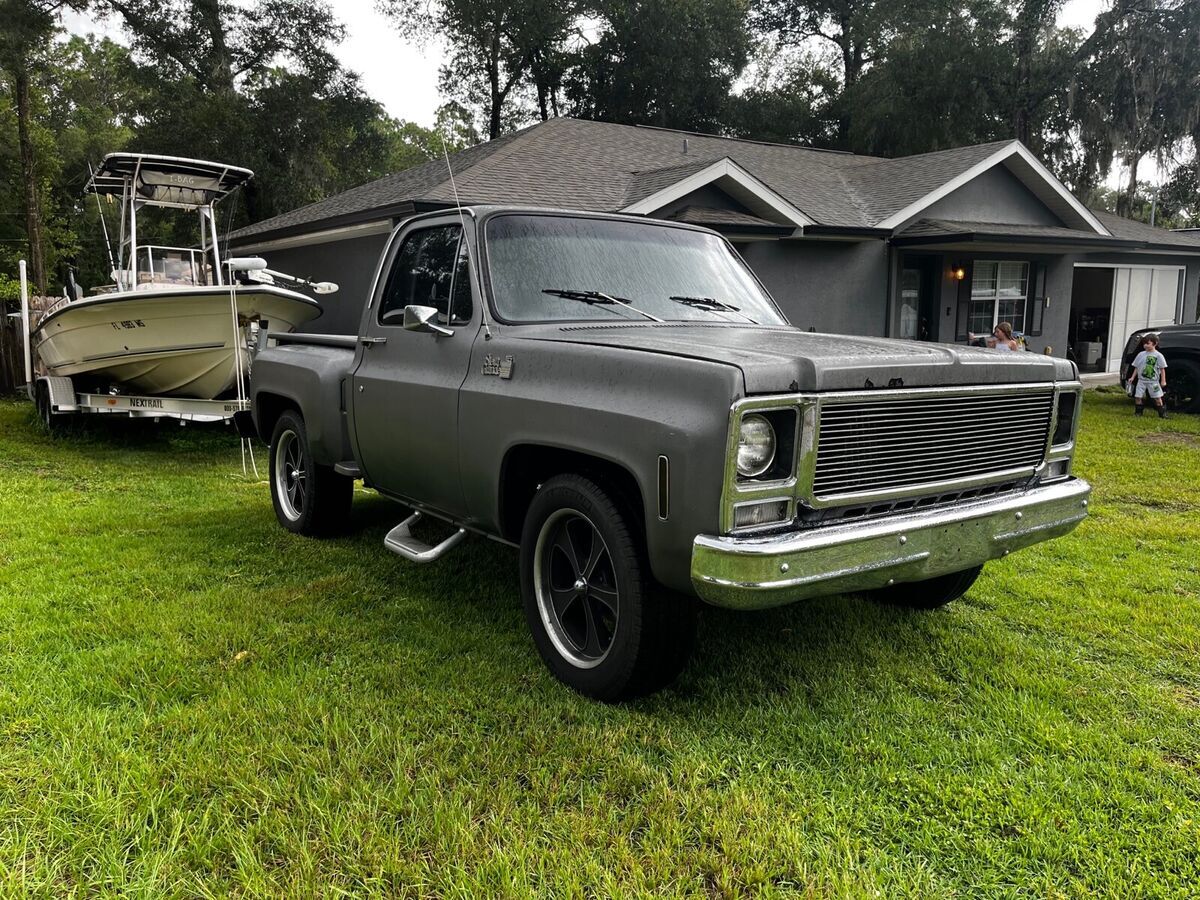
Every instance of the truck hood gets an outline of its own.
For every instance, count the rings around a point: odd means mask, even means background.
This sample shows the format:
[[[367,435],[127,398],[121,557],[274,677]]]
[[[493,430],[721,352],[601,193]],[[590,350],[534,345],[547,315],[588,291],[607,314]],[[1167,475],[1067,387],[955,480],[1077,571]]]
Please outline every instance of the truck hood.
[[[1073,363],[1030,352],[1005,352],[964,346],[806,332],[786,326],[743,326],[734,324],[646,323],[533,326],[520,337],[619,348],[728,364],[742,370],[747,394],[811,391],[853,390],[876,387],[931,387],[981,384],[1068,381],[1077,377]]]

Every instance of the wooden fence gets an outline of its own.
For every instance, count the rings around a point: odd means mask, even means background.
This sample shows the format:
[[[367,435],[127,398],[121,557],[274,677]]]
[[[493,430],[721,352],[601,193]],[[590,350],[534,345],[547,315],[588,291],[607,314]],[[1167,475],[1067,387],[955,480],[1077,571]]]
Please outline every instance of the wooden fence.
[[[20,300],[0,301],[0,396],[12,394],[25,383],[23,337],[20,317],[9,313],[20,313]],[[37,322],[42,310],[55,301],[54,297],[30,297],[31,328]]]

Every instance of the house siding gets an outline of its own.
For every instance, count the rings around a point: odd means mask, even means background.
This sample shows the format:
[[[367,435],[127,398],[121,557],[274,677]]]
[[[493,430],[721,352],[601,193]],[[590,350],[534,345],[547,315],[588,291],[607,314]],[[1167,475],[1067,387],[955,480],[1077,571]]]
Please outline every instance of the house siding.
[[[267,260],[269,268],[314,280],[327,280],[339,283],[339,292],[315,297],[323,309],[323,315],[302,327],[305,332],[327,334],[356,334],[380,255],[388,238],[387,233],[284,249],[262,251],[257,254]]]
[[[740,247],[743,257],[770,292],[793,325],[807,330],[883,337],[886,326],[888,271],[888,248],[884,242],[876,240],[857,242],[781,240],[751,242]]]

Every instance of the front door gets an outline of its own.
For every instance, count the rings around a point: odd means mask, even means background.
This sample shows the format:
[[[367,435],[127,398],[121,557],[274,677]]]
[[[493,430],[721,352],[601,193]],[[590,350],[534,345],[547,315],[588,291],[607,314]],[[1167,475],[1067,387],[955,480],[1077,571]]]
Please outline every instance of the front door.
[[[899,286],[899,323],[898,336],[902,338],[931,341],[936,340],[935,325],[935,304],[933,294],[935,282],[933,275],[934,268],[932,260],[917,258],[906,260],[901,271]]]
[[[451,515],[465,516],[466,507],[459,479],[458,446],[458,394],[468,372],[472,343],[478,333],[481,312],[473,296],[467,245],[458,218],[425,222],[401,235],[386,261],[362,330],[363,345],[350,386],[353,420],[360,462],[367,480],[382,492],[430,506]],[[436,308],[436,324],[451,331],[450,335],[406,329],[402,324],[406,306]]]

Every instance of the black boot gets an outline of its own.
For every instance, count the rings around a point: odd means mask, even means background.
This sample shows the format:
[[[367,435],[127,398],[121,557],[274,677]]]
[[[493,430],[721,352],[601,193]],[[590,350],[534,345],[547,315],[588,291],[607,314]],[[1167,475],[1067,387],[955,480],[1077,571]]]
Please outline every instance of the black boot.
[[[1158,407],[1157,409],[1158,417],[1161,419],[1167,419],[1168,415],[1164,407]]]
[[[1140,404],[1135,406],[1135,413],[1134,411],[1135,416],[1142,416],[1144,411],[1144,407]]]

